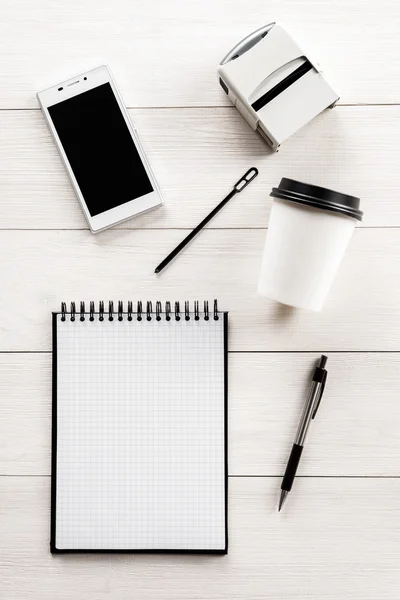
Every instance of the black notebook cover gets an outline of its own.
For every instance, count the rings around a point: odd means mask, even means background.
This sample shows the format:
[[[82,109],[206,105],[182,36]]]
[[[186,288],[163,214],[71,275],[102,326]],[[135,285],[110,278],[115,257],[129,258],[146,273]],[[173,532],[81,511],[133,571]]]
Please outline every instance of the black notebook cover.
[[[227,519],[227,356],[228,314],[215,310],[190,311],[187,304],[185,312],[166,310],[158,303],[154,314],[148,302],[146,310],[124,312],[122,306],[114,313],[112,303],[105,314],[103,305],[96,313],[92,303],[87,313],[83,304],[77,315],[73,304],[71,310],[53,314],[53,387],[51,529],[51,552],[161,552],[226,553],[228,546]]]

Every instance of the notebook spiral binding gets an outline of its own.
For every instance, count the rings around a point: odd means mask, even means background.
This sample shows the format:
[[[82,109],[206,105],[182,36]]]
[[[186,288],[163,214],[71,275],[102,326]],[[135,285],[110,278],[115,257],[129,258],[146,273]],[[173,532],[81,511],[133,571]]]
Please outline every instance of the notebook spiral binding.
[[[111,321],[115,319],[122,322],[125,318],[129,321],[135,320],[140,321],[145,320],[150,321],[154,319],[157,321],[163,320],[168,321],[174,320],[179,322],[182,318],[186,321],[193,319],[198,322],[202,317],[207,322],[210,318],[209,302],[205,300],[203,306],[203,312],[200,314],[199,301],[194,301],[192,311],[189,301],[185,301],[182,311],[179,300],[174,302],[173,309],[171,302],[166,301],[164,307],[160,301],[155,302],[155,310],[153,310],[153,302],[147,301],[144,305],[141,300],[136,303],[136,312],[133,311],[133,301],[127,301],[127,310],[125,311],[123,302],[119,300],[116,310],[112,299],[108,303],[108,310],[105,310],[105,306],[104,301],[99,301],[98,306],[98,311],[95,310],[95,302],[91,301],[89,305],[89,311],[86,310],[85,301],[79,302],[79,312],[77,312],[76,303],[71,301],[69,312],[65,302],[61,302],[61,321],[66,321],[69,314],[69,320],[73,322],[78,319],[81,321],[89,320],[94,321],[97,314],[99,322],[106,320]],[[216,298],[213,303],[212,318],[219,321],[218,304]]]

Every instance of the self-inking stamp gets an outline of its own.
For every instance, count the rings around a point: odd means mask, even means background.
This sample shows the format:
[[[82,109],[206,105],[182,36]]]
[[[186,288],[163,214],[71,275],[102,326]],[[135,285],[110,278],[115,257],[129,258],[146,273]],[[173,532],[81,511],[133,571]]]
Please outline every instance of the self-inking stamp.
[[[325,109],[334,106],[339,96],[328,83],[316,63],[312,62],[302,49],[280,25],[273,23],[259,29],[242,40],[227,54],[218,67],[219,82],[232,102],[254,130],[258,131],[275,152],[285,140]]]

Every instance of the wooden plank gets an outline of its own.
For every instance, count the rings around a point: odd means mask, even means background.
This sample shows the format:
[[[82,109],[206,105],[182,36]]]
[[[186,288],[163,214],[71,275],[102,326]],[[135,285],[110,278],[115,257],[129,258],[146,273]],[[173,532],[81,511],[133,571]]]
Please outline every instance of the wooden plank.
[[[222,0],[199,3],[155,0],[150,5],[126,0],[104,3],[95,11],[91,0],[72,0],[66,3],[43,0],[38,4],[27,1],[2,0],[3,13],[7,16],[0,29],[3,49],[0,58],[1,108],[31,108],[36,106],[35,92],[104,62],[109,63],[122,90],[125,100],[129,106],[194,106],[227,104],[227,100],[217,82],[216,67],[226,53],[241,39],[266,23],[277,20],[285,24],[299,43],[323,66],[337,87],[343,102],[359,103],[400,102],[398,35],[398,6],[391,0],[366,3],[362,0],[353,0],[350,7],[346,0],[323,0],[310,6],[291,0],[284,3],[274,0],[266,6],[262,0],[254,0],[249,11],[240,0]],[[384,36],[380,25],[384,23]]]
[[[165,205],[160,209],[123,224],[122,228],[155,228],[194,227],[227,193],[244,172],[252,165],[259,167],[259,177],[243,194],[232,201],[212,223],[211,227],[267,227],[271,201],[270,190],[285,176],[322,185],[361,197],[365,214],[362,226],[400,226],[400,205],[398,201],[400,149],[397,141],[400,136],[400,106],[382,107],[341,107],[326,112],[290,139],[277,155],[268,155],[267,146],[248,126],[234,108],[194,109],[136,110],[130,112],[141,136],[164,197]],[[38,111],[0,111],[0,197],[0,228],[88,228],[42,116]]]
[[[0,264],[0,280],[7,291],[0,296],[0,350],[49,350],[51,343],[50,311],[59,308],[61,300],[152,300],[219,299],[221,307],[230,311],[230,349],[237,350],[399,350],[400,320],[400,288],[394,284],[400,278],[400,229],[357,229],[355,235],[323,311],[319,313],[290,309],[257,295],[256,289],[265,235],[264,230],[205,230],[160,276],[155,276],[154,267],[182,239],[182,231],[111,231],[95,236],[86,231],[0,231],[0,246],[3,250],[3,259]]]
[[[317,420],[310,433],[299,472],[300,475],[337,476],[399,476],[400,452],[397,433],[400,411],[397,395],[392,392],[400,386],[400,355],[396,353],[340,354],[329,355],[329,381]],[[310,368],[315,358],[314,353],[296,354],[234,354],[229,356],[229,471],[231,475],[282,475],[308,389]],[[50,475],[51,395],[51,354],[0,354],[0,396],[3,400],[0,406],[0,474],[13,475]]]
[[[160,597],[160,581],[163,600],[239,600],[272,598],[324,600],[391,600],[397,597],[400,578],[397,549],[400,534],[399,479],[301,479],[281,515],[276,512],[279,483],[278,479],[248,478],[230,480],[230,546],[228,555],[223,557],[186,555],[87,555],[51,556],[49,552],[49,480],[40,478],[17,478],[0,478],[2,501],[0,508],[1,533],[0,562],[2,573],[2,591],[4,598],[38,598],[50,600],[59,595],[64,600],[76,600],[77,583],[89,600],[107,597],[129,600],[133,597],[148,600]]]
[[[9,354],[0,354],[0,395],[2,399],[0,406],[0,475],[29,474],[33,475],[42,474],[50,475],[51,421],[51,402],[52,398],[51,379],[51,354]]]
[[[331,353],[328,360],[328,379],[326,389],[315,422],[311,426],[298,475],[387,476],[399,476],[399,459],[397,455],[400,408],[395,390],[400,388],[400,354]],[[311,373],[318,355],[313,353],[299,354],[249,354],[230,354],[230,473],[240,475],[283,475],[310,384]]]

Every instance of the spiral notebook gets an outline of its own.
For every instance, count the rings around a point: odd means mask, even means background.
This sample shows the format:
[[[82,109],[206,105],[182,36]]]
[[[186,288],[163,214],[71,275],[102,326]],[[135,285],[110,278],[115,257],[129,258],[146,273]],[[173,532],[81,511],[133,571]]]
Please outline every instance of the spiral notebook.
[[[63,303],[60,312],[53,313],[53,374],[51,552],[186,552],[227,553],[227,332],[228,314],[219,311],[216,300],[213,305],[186,302],[184,306],[156,303],[118,305],[101,303],[68,307]]]

